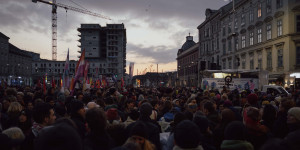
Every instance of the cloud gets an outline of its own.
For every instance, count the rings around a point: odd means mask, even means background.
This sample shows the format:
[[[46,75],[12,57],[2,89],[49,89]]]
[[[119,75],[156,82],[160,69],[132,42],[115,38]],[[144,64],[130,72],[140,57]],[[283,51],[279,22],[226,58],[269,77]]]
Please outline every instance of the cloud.
[[[69,10],[67,11],[62,8],[57,8],[58,19],[57,23],[58,49],[58,56],[61,60],[65,60],[65,51],[70,47],[70,59],[78,59],[77,47],[79,38],[77,28],[83,23],[96,23],[104,26],[108,23],[124,23],[127,31],[127,61],[133,61],[146,64],[150,62],[155,63],[173,64],[176,60],[176,55],[178,50],[185,41],[185,38],[189,32],[194,36],[194,41],[198,41],[197,31],[197,27],[205,18],[205,8],[217,9],[229,2],[222,0],[87,0],[83,1],[77,0],[72,0],[90,11],[102,14],[110,17],[115,20],[109,21]],[[29,49],[34,49],[41,53],[41,57],[50,57],[51,47],[51,6],[41,3],[34,3],[30,0],[0,0],[0,32],[8,33],[9,36],[13,35],[9,41],[19,41],[20,44],[15,45]],[[80,8],[80,6],[76,5],[69,0],[59,0],[58,2],[64,4]],[[29,37],[38,44],[32,44],[22,38]],[[39,44],[39,48],[35,47]]]
[[[144,47],[143,45],[138,45],[130,44],[130,42],[127,46],[127,55],[129,55],[129,59],[126,60],[130,61],[134,61],[141,60],[142,62],[153,63],[157,64],[158,63],[162,63],[162,64],[174,61],[175,59],[176,61],[177,50],[179,49],[174,48],[170,48],[163,45],[157,46]],[[130,55],[131,55],[135,56],[131,59],[130,60]],[[149,61],[144,61],[147,60]]]

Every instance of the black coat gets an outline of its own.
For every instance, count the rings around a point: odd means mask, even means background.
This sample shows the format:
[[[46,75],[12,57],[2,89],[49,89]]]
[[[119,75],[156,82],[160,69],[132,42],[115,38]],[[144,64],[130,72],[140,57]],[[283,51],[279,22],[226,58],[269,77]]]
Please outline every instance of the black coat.
[[[113,141],[109,135],[105,132],[104,132],[100,134],[96,134],[91,132],[92,133],[88,133],[84,141],[84,150],[109,150],[113,148],[114,146]]]
[[[280,112],[279,114],[278,112],[278,117],[276,121],[274,122],[273,131],[272,131],[275,137],[282,138],[283,138],[288,134],[289,130],[287,124],[287,112]]]
[[[77,130],[82,140],[83,139],[84,139],[85,136],[87,131],[86,128],[85,122],[84,118],[78,115],[74,115],[72,116],[71,117],[72,121],[73,120],[77,127]]]

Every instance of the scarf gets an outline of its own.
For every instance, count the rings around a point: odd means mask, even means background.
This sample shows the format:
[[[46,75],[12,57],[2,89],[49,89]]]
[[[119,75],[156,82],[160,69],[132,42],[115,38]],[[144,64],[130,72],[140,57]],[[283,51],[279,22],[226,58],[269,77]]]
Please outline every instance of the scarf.
[[[38,134],[44,127],[39,124],[35,122],[34,122],[32,126],[32,133],[33,133],[36,138]]]

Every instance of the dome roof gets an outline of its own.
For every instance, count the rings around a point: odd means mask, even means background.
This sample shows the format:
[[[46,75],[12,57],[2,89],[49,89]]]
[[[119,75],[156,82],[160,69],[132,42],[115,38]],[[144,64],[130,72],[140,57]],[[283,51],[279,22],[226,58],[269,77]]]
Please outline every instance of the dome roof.
[[[187,41],[183,44],[181,49],[183,50],[183,51],[188,49],[195,45],[196,43],[193,41],[187,40],[189,41]]]
[[[183,44],[181,49],[184,51],[190,48],[196,44],[193,40],[193,36],[190,36],[190,35],[186,37],[186,42]]]

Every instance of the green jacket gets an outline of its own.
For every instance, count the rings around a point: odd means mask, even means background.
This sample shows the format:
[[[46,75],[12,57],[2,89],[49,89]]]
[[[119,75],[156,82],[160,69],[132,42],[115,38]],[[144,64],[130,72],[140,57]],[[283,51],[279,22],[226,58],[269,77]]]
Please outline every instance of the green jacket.
[[[254,148],[252,144],[246,141],[238,140],[224,140],[221,145],[221,150],[254,150]]]

